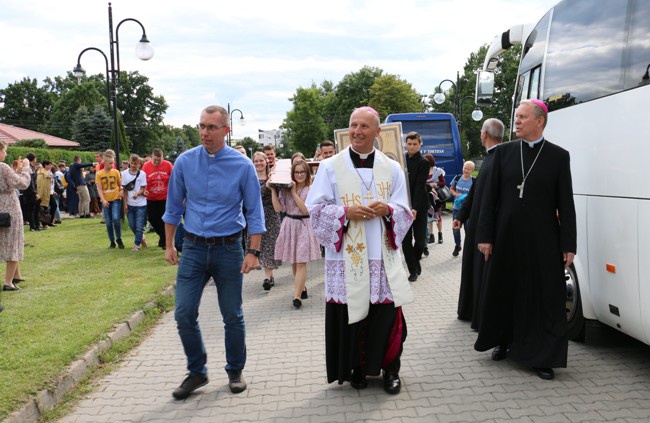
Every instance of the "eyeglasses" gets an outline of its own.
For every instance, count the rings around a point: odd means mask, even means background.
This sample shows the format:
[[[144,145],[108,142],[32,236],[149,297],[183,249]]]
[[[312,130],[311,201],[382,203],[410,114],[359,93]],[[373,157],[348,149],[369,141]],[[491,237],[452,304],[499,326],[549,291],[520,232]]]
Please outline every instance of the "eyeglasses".
[[[207,130],[208,132],[212,132],[226,127],[228,125],[215,126],[217,125],[211,125],[199,124],[198,126],[200,130]]]
[[[293,173],[296,175],[305,175],[308,173],[305,171],[297,171]]]

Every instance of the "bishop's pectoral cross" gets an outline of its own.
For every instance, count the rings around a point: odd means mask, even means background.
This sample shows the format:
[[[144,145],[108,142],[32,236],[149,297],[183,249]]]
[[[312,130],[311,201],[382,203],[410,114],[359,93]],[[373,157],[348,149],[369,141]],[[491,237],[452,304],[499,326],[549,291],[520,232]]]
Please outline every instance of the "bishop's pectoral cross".
[[[523,198],[523,194],[524,190],[525,180],[523,180],[521,184],[516,186],[517,189],[519,189],[519,198]]]
[[[370,191],[367,191],[367,194],[364,196],[362,197],[365,199],[371,200],[375,198]]]

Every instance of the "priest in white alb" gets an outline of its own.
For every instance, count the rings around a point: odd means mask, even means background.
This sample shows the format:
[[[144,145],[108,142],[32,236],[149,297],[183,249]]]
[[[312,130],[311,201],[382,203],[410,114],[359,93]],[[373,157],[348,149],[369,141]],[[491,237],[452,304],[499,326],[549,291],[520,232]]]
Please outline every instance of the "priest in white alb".
[[[322,161],[306,201],[315,235],[325,248],[326,326],[326,361],[328,383],[349,381],[357,390],[368,387],[367,375],[376,376],[383,372],[384,391],[392,395],[400,392],[402,382],[399,376],[401,354],[408,330],[401,306],[414,300],[399,247],[413,220],[410,208],[404,174],[399,164],[374,147],[374,142],[381,132],[379,114],[373,109],[366,106],[355,109],[351,115],[349,125],[350,147],[330,158]]]

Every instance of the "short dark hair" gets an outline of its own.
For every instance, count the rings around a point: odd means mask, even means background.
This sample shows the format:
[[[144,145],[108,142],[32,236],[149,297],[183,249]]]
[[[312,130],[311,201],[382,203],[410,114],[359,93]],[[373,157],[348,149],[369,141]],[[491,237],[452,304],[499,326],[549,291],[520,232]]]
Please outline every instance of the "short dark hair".
[[[53,163],[49,160],[45,159],[42,162],[42,166],[44,167],[51,164]]]
[[[408,133],[407,132],[405,140],[409,140],[413,139],[417,140],[417,142],[421,144],[422,142],[421,138],[418,132],[413,131]]]
[[[335,148],[335,147],[334,143],[330,140],[325,140],[321,142],[321,148],[325,146],[330,146]]]
[[[268,144],[263,147],[262,151],[268,151],[272,150],[275,151],[275,147],[272,145]]]
[[[154,148],[152,152],[152,156],[161,157],[163,157],[163,150],[159,148]]]
[[[36,155],[34,153],[30,152],[24,157],[27,158],[30,163],[36,159]]]

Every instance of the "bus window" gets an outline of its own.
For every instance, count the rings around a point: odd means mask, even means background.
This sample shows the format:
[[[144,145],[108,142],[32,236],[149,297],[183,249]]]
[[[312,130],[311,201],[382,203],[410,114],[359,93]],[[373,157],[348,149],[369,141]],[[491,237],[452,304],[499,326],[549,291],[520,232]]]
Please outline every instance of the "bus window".
[[[548,102],[549,110],[555,110],[618,92],[623,89],[623,71],[622,62],[626,38],[626,13],[620,12],[627,9],[628,0],[613,0],[598,3],[598,7],[594,7],[594,2],[590,0],[569,1],[561,2],[554,9],[549,35],[548,49],[545,65],[544,96]]]
[[[643,84],[642,78],[650,64],[650,24],[650,2],[646,1],[631,2],[631,9],[628,15],[630,18],[628,44],[624,60],[625,70],[625,74],[624,89],[634,88]]]
[[[546,42],[551,12],[548,12],[538,23],[533,30],[526,41],[524,52],[521,59],[520,70],[521,73],[541,64],[546,50]]]
[[[527,98],[535,98],[540,99],[540,92],[539,92],[541,72],[540,71],[541,67],[539,66],[532,69],[530,78],[529,97]]]

